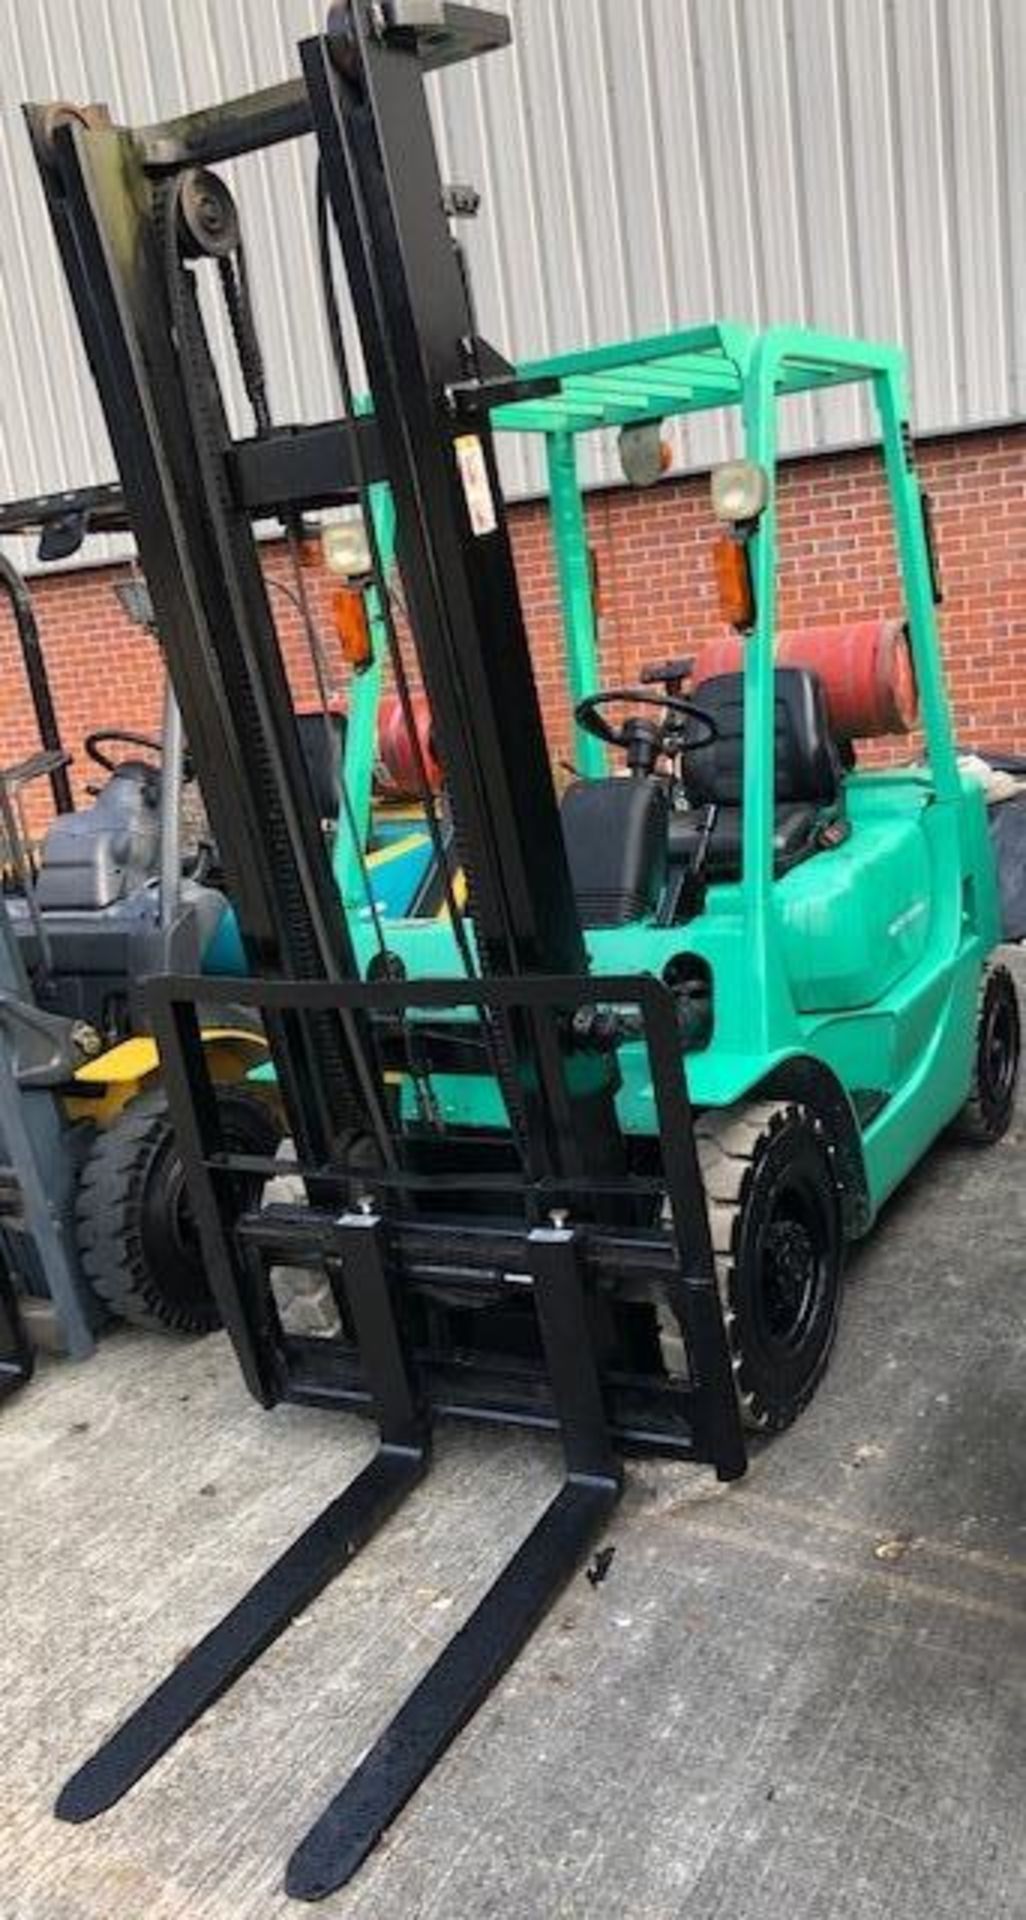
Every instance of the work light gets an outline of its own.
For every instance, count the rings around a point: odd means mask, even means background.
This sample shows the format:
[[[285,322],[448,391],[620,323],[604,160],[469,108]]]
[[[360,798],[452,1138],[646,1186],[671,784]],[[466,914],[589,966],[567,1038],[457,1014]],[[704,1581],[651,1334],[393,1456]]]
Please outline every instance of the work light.
[[[359,516],[328,524],[322,529],[321,544],[324,565],[329,572],[351,581],[362,579],[371,573],[371,557],[363,518]]]
[[[672,461],[672,449],[663,436],[663,422],[658,420],[641,422],[625,425],[620,431],[618,444],[621,467],[627,481],[634,487],[648,487],[654,485],[668,469]]]
[[[713,513],[722,521],[736,525],[754,521],[763,513],[768,500],[768,483],[765,469],[756,462],[748,460],[738,460],[721,464],[712,470],[711,485]]]

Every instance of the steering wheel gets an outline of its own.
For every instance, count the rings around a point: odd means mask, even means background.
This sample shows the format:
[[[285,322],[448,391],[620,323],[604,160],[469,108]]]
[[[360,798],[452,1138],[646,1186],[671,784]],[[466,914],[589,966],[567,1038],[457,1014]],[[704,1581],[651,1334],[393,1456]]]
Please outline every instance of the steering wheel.
[[[86,754],[107,773],[114,774],[121,763],[112,759],[104,752],[102,743],[143,749],[160,757],[163,753],[163,741],[151,736],[120,729],[102,729],[91,732],[84,740],[83,744]]]
[[[708,746],[718,738],[719,730],[715,718],[699,705],[681,696],[667,692],[656,694],[642,688],[623,688],[601,691],[582,700],[575,709],[575,720],[584,730],[608,745],[625,750],[632,762],[641,746],[643,762],[651,757],[652,764],[658,754]],[[631,715],[617,728],[607,719],[601,709],[615,703],[656,708],[665,714],[698,725],[697,736],[690,727],[675,727],[666,722],[662,726]]]

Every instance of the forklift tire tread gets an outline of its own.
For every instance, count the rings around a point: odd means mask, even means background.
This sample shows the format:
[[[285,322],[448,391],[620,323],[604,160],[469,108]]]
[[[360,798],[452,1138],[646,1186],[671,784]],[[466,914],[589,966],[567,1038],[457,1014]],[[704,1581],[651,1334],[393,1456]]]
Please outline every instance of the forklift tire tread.
[[[977,1002],[972,1077],[969,1097],[953,1124],[952,1132],[959,1141],[980,1146],[995,1145],[1006,1133],[1013,1118],[1021,1048],[1021,1018],[1016,984],[1008,967],[1001,963],[988,964],[983,968]]]
[[[696,1126],[697,1148],[706,1195],[719,1292],[743,1423],[752,1432],[772,1433],[786,1429],[810,1401],[826,1369],[837,1328],[842,1286],[844,1241],[835,1152],[821,1117],[802,1103],[765,1101],[701,1114]]]
[[[82,1169],[76,1206],[76,1233],[82,1270],[98,1298],[117,1316],[146,1329],[194,1336],[219,1329],[222,1320],[206,1280],[197,1236],[186,1197],[165,1091],[157,1086],[131,1099],[111,1125],[98,1133]],[[228,1150],[272,1156],[280,1142],[280,1129],[269,1107],[255,1094],[233,1085],[216,1090]],[[253,1196],[258,1205],[262,1180]]]

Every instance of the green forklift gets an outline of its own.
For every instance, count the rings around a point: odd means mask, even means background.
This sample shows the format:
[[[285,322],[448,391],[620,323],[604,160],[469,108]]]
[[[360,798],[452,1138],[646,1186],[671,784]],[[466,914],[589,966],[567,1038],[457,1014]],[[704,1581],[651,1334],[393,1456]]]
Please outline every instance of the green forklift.
[[[920,490],[909,433],[905,359],[899,349],[784,328],[762,334],[723,324],[532,363],[521,376],[558,380],[558,394],[496,410],[495,428],[544,435],[580,769],[586,776],[564,795],[561,820],[594,972],[656,975],[676,993],[725,1319],[744,1416],[752,1428],[785,1427],[810,1397],[823,1371],[836,1327],[844,1246],[867,1232],[888,1197],[946,1125],[986,1145],[1002,1137],[1012,1116],[1020,1052],[1020,1013],[1011,973],[993,957],[1001,922],[984,796],[976,779],[959,773],[937,628],[940,581],[929,503]],[[576,453],[580,435],[617,428],[625,470],[650,484],[661,469],[652,449],[665,417],[725,408],[736,414],[744,456],[712,473],[710,562],[731,647],[698,649],[696,659],[651,663],[636,688],[602,689]],[[778,634],[777,442],[779,407],[790,395],[859,384],[870,394],[877,423],[905,619]],[[855,742],[866,735],[907,732],[919,717],[923,743],[914,765],[859,767]],[[648,1079],[642,1054],[620,1049],[620,1110],[627,1128],[643,1133]],[[433,972],[442,957],[419,957],[409,928],[394,943],[413,973]],[[610,861],[610,834],[628,859],[623,873]]]
[[[556,382],[556,393],[496,408],[493,429],[539,437],[544,447],[567,693],[575,714],[574,781],[562,794],[561,823],[591,966],[598,975],[652,974],[672,989],[678,1009],[725,1316],[746,1425],[775,1431],[791,1422],[821,1379],[837,1326],[844,1247],[867,1232],[888,1196],[946,1126],[986,1145],[1001,1138],[1012,1119],[1020,1050],[1019,1002],[1009,969],[992,959],[1001,924],[984,796],[976,778],[959,773],[938,638],[939,569],[929,503],[919,489],[908,432],[904,359],[898,349],[810,333],[716,325],[571,353],[518,367],[523,383]],[[738,414],[744,455],[712,473],[709,557],[727,641],[644,666],[637,687],[603,687],[593,560],[579,475],[582,437],[616,432],[625,480],[654,488],[667,470],[662,429],[670,418],[714,409]],[[778,553],[775,510],[778,406],[787,396],[859,383],[874,397],[905,617],[777,634]],[[387,919],[388,948],[413,978],[453,974],[458,964],[449,918],[439,913]],[[432,1089],[446,1125],[502,1127],[502,1097],[495,1079],[433,1074]],[[644,1140],[653,1096],[643,1049],[617,1037],[620,1118],[633,1139]],[[857,743],[921,726],[922,750],[909,765],[859,767]],[[373,965],[377,932],[350,888],[361,965]],[[368,779],[353,793],[357,817],[368,830]]]
[[[286,1891],[315,1900],[346,1884],[502,1674],[616,1510],[630,1453],[708,1463],[723,1482],[745,1473],[750,1438],[787,1428],[822,1381],[838,1321],[844,1253],[950,1122],[993,1140],[1009,1125],[1018,1064],[1020,1018],[1010,977],[994,960],[999,909],[983,794],[956,761],[937,635],[933,570],[900,350],[818,332],[712,324],[515,367],[479,335],[435,150],[424,76],[508,43],[508,18],[441,0],[338,0],[323,32],[303,41],[294,80],[157,127],[118,127],[97,107],[27,110],[48,207],[137,531],[168,661],[238,917],[249,977],[160,976],[149,1001],[208,1280],[253,1397],[370,1416],[380,1441],[366,1465],[66,1784],[57,1813],[84,1822],[116,1803],[347,1566],[428,1472],[438,1421],[501,1424],[559,1440],[566,1474],[548,1507],[291,1856]],[[403,596],[454,826],[438,905],[399,915],[342,899],[311,802],[253,530],[268,511],[360,503],[377,606],[394,659],[394,615],[373,492],[389,487]],[[876,632],[871,659],[892,663],[878,711],[922,714],[922,764],[882,769],[858,762],[858,722],[827,662],[778,634],[777,426],[782,403],[853,384],[868,392],[879,430],[908,634]],[[744,455],[713,474],[709,533],[731,655],[726,665],[654,660],[634,687],[601,683],[575,454],[582,433],[616,431],[635,479],[658,478],[658,422],[713,409],[734,416]],[[255,433],[235,439],[219,391],[203,291],[237,309],[245,279],[240,215],[221,164],[311,134],[316,147],[319,257],[342,406],[338,419],[276,431],[260,381],[249,380]],[[495,456],[497,435],[543,435],[548,449],[581,775],[558,801]],[[225,1139],[200,1036],[200,1013],[235,1001],[261,1012],[295,1154],[293,1194],[255,1207],[244,1185],[262,1166]],[[285,1325],[276,1280],[284,1267],[318,1274],[337,1313],[314,1337]],[[371,392],[355,405],[335,284],[343,266]]]

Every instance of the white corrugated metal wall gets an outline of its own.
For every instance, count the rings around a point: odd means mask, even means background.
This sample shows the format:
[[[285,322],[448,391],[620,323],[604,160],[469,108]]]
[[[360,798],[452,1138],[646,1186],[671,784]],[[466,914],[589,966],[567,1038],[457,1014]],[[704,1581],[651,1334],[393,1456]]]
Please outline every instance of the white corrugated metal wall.
[[[466,231],[483,330],[516,358],[717,316],[760,323],[797,322],[903,340],[913,359],[915,426],[925,432],[1019,418],[1026,410],[1026,117],[1026,0],[509,0],[514,47],[433,82],[444,173],[483,188],[483,217]],[[101,99],[126,121],[152,120],[270,82],[295,69],[295,42],[324,16],[318,0],[0,0],[0,492],[5,498],[111,477],[113,464],[64,291],[18,107],[22,99]],[[309,142],[242,164],[232,176],[243,210],[277,418],[322,418],[335,404],[315,282]],[[800,402],[791,444],[829,445],[861,438],[866,422],[849,397]],[[677,444],[682,463],[702,465],[724,445],[718,431],[702,429]],[[511,451],[506,476],[513,492],[535,488],[540,476],[525,453]],[[613,474],[608,449],[599,449],[593,474]]]

